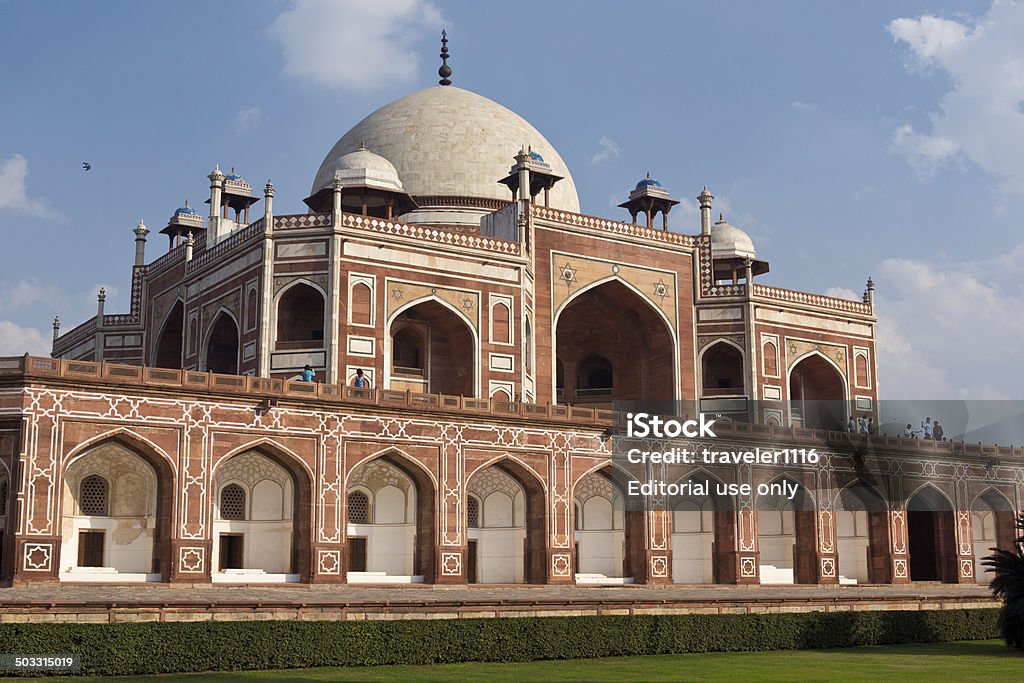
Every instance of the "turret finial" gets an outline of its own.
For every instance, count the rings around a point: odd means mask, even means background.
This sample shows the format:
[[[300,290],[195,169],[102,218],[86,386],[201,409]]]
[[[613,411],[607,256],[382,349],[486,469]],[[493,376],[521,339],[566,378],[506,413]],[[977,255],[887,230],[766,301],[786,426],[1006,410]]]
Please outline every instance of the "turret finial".
[[[437,73],[441,76],[439,84],[443,86],[450,86],[453,82],[449,79],[452,74],[452,69],[447,63],[449,55],[449,51],[447,47],[447,41],[446,30],[443,28],[441,42],[442,44],[440,56],[442,60],[442,64]]]

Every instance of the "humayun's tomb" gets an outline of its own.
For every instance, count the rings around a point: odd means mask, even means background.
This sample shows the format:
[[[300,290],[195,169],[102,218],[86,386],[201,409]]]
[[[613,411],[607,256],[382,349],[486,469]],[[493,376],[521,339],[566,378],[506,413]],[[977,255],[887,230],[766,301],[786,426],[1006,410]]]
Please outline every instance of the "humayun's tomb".
[[[1024,483],[1023,449],[847,433],[847,418],[879,415],[873,283],[858,301],[782,289],[757,282],[770,266],[743,230],[713,215],[713,197],[706,187],[699,193],[700,221],[688,234],[667,230],[667,215],[679,202],[650,174],[629,191],[617,219],[582,215],[571,172],[551,143],[523,118],[493,101],[452,85],[444,65],[441,84],[411,93],[374,111],[339,138],[313,176],[305,214],[277,215],[271,182],[256,190],[229,165],[210,172],[208,210],[182,205],[159,230],[170,247],[153,258],[146,224],[136,226],[129,312],[107,313],[101,291],[95,317],[65,332],[55,320],[52,356],[0,359],[0,578],[16,587],[79,584],[372,584],[647,584],[780,584],[832,584],[839,591],[862,584],[976,583],[989,547],[1010,542]],[[792,501],[705,497],[631,509],[611,468],[612,403],[639,399],[677,401],[720,416],[718,442],[743,447],[814,446],[823,457],[814,467],[735,466],[706,473],[708,478],[755,484],[786,478],[802,485]],[[315,382],[300,380],[306,364],[316,372]],[[370,386],[354,382],[360,368]]]

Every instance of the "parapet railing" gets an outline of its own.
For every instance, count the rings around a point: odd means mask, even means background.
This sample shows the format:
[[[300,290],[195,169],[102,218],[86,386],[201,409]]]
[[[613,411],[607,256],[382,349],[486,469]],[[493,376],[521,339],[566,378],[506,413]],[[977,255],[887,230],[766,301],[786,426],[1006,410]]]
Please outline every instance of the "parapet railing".
[[[164,389],[179,389],[184,391],[228,393],[260,400],[277,398],[316,399],[336,403],[367,404],[388,407],[403,406],[418,409],[448,412],[461,412],[585,424],[611,424],[612,411],[574,406],[495,401],[491,399],[384,389],[368,389],[342,385],[159,368],[111,363],[25,356],[0,358],[0,378],[21,376],[30,379],[63,378],[109,384],[143,386]]]
[[[0,358],[0,377],[23,377],[27,379],[65,378],[107,384],[129,385],[199,392],[234,394],[260,400],[279,398],[320,400],[329,402],[409,408],[445,412],[461,412],[611,427],[615,414],[612,410],[569,405],[495,401],[491,399],[384,389],[365,389],[352,386],[117,364],[26,356]],[[999,465],[998,457],[1024,458],[1024,447],[906,438],[898,436],[860,434],[809,427],[784,427],[733,421],[716,421],[714,429],[716,435],[798,447],[821,445],[856,449],[868,457],[873,450],[910,454],[989,457],[986,467]]]
[[[753,288],[753,296],[826,308],[867,315],[873,315],[872,307],[869,303],[810,293],[774,287],[754,283]]]
[[[533,204],[531,208],[532,215],[537,218],[555,221],[569,225],[583,227],[633,237],[637,237],[689,247],[696,246],[697,240],[693,236],[669,231],[650,228],[630,223],[620,222],[603,218],[563,211]]]

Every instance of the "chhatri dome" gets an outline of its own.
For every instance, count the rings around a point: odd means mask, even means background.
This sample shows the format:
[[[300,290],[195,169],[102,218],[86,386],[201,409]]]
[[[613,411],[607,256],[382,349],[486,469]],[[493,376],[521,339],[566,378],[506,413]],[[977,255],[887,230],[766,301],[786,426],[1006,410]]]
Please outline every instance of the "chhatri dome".
[[[409,222],[479,225],[480,216],[495,209],[493,200],[510,201],[509,189],[498,182],[507,175],[517,153],[526,144],[551,165],[552,173],[563,178],[552,187],[549,200],[551,208],[579,212],[579,200],[570,172],[552,144],[525,119],[494,101],[470,91],[442,84],[406,95],[374,111],[343,135],[326,156],[316,175],[311,192],[315,194],[334,180],[336,171],[345,170],[346,157],[362,146],[390,162],[397,171],[404,189],[421,207],[406,218]]]

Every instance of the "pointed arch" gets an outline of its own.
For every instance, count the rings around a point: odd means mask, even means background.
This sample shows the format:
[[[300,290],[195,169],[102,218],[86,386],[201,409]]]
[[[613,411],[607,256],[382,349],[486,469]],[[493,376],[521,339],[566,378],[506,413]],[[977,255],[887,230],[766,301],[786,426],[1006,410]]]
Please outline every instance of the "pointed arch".
[[[657,338],[651,343],[641,342],[647,358],[623,357],[619,364],[630,365],[637,360],[637,367],[615,372],[616,376],[623,374],[634,386],[626,383],[611,399],[619,398],[621,392],[626,399],[649,396],[651,391],[665,393],[658,398],[680,400],[679,335],[668,315],[645,293],[619,275],[612,275],[587,284],[565,299],[551,315],[551,347],[554,357],[549,377],[551,402],[564,401],[576,402],[575,387],[563,387],[563,396],[559,394],[554,368],[560,360],[565,362],[563,378],[576,378],[576,366],[573,358],[563,358],[568,347],[559,345],[559,327],[567,325],[571,328],[583,324],[577,318],[587,315],[588,307],[609,308],[604,300],[610,296],[620,296],[619,291],[640,304],[634,307],[620,306],[612,307],[620,317],[611,322],[643,341],[649,335]],[[582,357],[592,352],[607,354],[596,348],[578,348],[578,355]],[[603,297],[595,293],[602,288],[608,293]],[[572,329],[565,329],[563,335],[573,336]],[[575,303],[584,308],[571,309]],[[584,402],[591,402],[590,398],[584,396]],[[608,397],[596,399],[601,403]]]
[[[676,479],[674,483],[703,480],[708,482],[709,490],[706,496],[680,496],[671,498],[672,579],[674,583],[699,584],[724,583],[731,572],[736,544],[736,517],[733,497],[718,494],[717,484],[725,484],[724,480],[705,467],[697,467]]]
[[[715,339],[700,350],[697,360],[698,388],[702,396],[733,395],[742,395],[746,393],[746,370],[747,354],[744,348],[732,340],[723,337]],[[708,356],[728,356],[730,351],[738,355],[738,367],[721,367],[737,363],[735,359],[726,358],[719,360],[715,367],[709,367],[714,360]]]
[[[490,459],[467,474],[465,490],[468,496],[475,477],[493,467],[513,479],[523,491],[523,539],[514,541],[520,546],[508,552],[507,541],[508,532],[502,531],[491,541],[506,548],[504,553],[516,556],[521,548],[523,556],[523,583],[538,584],[546,582],[547,564],[546,544],[547,540],[547,513],[548,505],[546,482],[533,468],[511,454],[506,453]],[[481,568],[486,570],[488,543],[484,543],[480,559],[485,566]],[[479,530],[476,534],[488,534],[487,528]],[[468,525],[468,501],[467,497],[467,529]]]
[[[918,486],[905,500],[907,527],[910,576],[912,581],[933,581],[954,582],[958,581],[957,551],[955,533],[955,506],[951,498],[931,482],[926,482]]]
[[[842,431],[850,418],[850,385],[844,371],[835,361],[815,348],[799,356],[790,363],[786,371],[786,386],[788,394],[788,412],[789,424],[794,425],[794,418],[803,421],[802,426],[821,427]],[[823,362],[834,372],[839,384],[838,395],[821,398],[816,395],[806,398],[801,384],[800,396],[794,396],[794,372],[806,361],[812,360],[816,362]],[[828,390],[829,394],[836,393]]]
[[[384,388],[391,388],[393,369],[393,351],[391,342],[394,325],[401,315],[423,304],[432,303],[436,304],[455,316],[465,327],[469,334],[473,348],[469,356],[472,360],[473,371],[471,388],[473,397],[481,396],[481,338],[477,323],[468,317],[465,312],[435,294],[430,294],[412,300],[400,306],[388,316],[385,327],[385,340],[383,356],[385,376]],[[432,388],[428,386],[427,390],[433,393]]]
[[[328,318],[327,306],[328,296],[323,287],[306,277],[301,277],[289,283],[276,293],[272,302],[275,323],[272,328],[273,340],[273,348],[280,350],[321,347],[325,344]],[[314,300],[314,296],[319,296],[319,301]]]
[[[280,467],[290,476],[292,485],[290,568],[290,573],[299,574],[299,581],[310,581],[312,569],[312,539],[313,491],[315,475],[308,464],[289,449],[269,438],[260,438],[231,450],[217,458],[211,466],[210,483],[216,482],[221,469],[234,458],[243,454],[252,452],[261,455]],[[212,520],[213,514],[214,496],[210,496],[208,512]]]
[[[423,464],[400,449],[393,447],[387,447],[362,458],[353,465],[346,474],[344,499],[347,499],[347,489],[349,480],[358,469],[374,461],[381,460],[394,467],[411,480],[415,490],[415,533],[412,574],[422,576],[425,583],[433,583],[436,575],[437,498],[438,492],[436,476]]]
[[[153,348],[153,367],[177,369],[183,368],[185,347],[184,342],[185,320],[185,301],[179,296],[172,305],[160,326]]]
[[[590,467],[572,482],[570,489],[573,519],[572,525],[577,559],[576,573],[600,573],[608,577],[618,577],[643,581],[647,579],[646,552],[646,505],[641,505],[640,509],[632,509],[626,505],[629,491],[623,485],[622,478],[635,479],[631,473],[614,461],[604,460]],[[583,501],[579,501],[580,487],[591,476],[601,477],[607,481],[612,490],[611,511],[611,528],[589,528],[588,504],[595,496]],[[621,501],[622,525],[616,529],[614,499],[617,493]],[[585,519],[576,531],[578,517],[581,509]]]
[[[238,374],[241,363],[241,327],[237,318],[228,308],[221,306],[214,315],[204,335],[204,339],[201,348],[201,369],[222,374]],[[213,352],[214,359],[211,363],[211,352]],[[234,327],[227,327],[228,322]]]
[[[844,579],[877,584],[890,582],[892,562],[889,517],[890,504],[878,487],[859,477],[849,482],[837,491],[832,503],[840,582]]]
[[[152,470],[156,485],[153,513],[154,524],[152,538],[152,574],[158,574],[163,582],[169,580],[176,571],[171,556],[171,541],[177,514],[175,493],[176,473],[176,463],[164,451],[149,440],[127,428],[116,428],[82,441],[61,457],[61,478],[64,482],[69,468],[108,444],[114,445],[147,464]],[[61,511],[66,509],[67,484],[57,487],[57,509]]]

